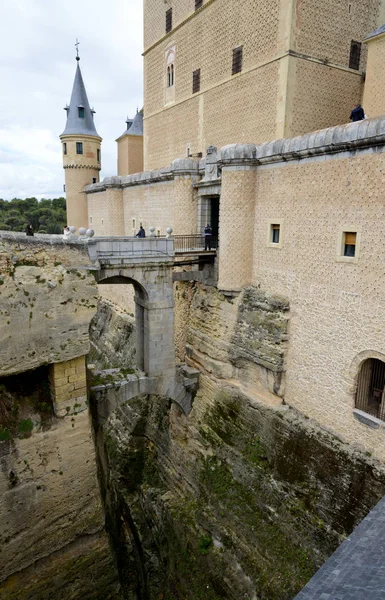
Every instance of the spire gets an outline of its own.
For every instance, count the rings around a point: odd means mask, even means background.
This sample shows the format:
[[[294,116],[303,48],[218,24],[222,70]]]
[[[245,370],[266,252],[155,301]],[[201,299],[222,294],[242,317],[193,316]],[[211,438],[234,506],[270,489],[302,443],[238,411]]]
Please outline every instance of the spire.
[[[137,108],[137,112],[133,120],[127,117],[126,124],[127,122],[127,130],[123,133],[121,137],[125,135],[134,135],[143,136],[143,110],[139,111]]]
[[[65,129],[62,135],[74,134],[95,136],[100,137],[95,128],[93,116],[95,112],[94,109],[91,110],[89,103],[79,64],[80,58],[78,54],[78,45],[76,45],[77,49],[77,57],[76,55],[77,64],[75,78],[72,91],[70,105],[65,107],[67,114],[67,121]]]

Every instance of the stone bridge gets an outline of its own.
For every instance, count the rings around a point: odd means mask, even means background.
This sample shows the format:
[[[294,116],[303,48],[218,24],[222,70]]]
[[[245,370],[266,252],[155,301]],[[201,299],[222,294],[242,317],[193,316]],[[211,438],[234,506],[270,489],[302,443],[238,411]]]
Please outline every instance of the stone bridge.
[[[145,239],[135,238],[114,237],[110,238],[95,238],[87,241],[90,259],[94,266],[94,274],[98,284],[132,284],[135,290],[136,322],[136,347],[137,367],[151,377],[163,376],[174,373],[175,369],[173,277],[174,257],[174,242],[172,238],[149,238]]]

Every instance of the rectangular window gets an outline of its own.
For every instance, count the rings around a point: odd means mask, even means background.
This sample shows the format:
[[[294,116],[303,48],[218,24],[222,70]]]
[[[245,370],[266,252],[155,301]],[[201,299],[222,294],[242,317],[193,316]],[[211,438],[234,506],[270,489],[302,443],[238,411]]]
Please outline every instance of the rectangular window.
[[[97,183],[97,179],[95,178],[93,178],[93,184],[96,184]]]
[[[100,149],[97,149],[97,160],[100,164],[101,155],[100,154]]]
[[[362,45],[360,42],[352,40],[351,43],[350,53],[349,64],[349,68],[357,70],[359,70],[360,66],[361,50]]]
[[[84,107],[80,106],[78,108],[78,114],[79,118],[85,118],[85,111]]]
[[[63,143],[63,152],[65,156],[67,153],[67,144],[65,143]]]
[[[195,10],[199,9],[203,4],[203,0],[195,0]]]
[[[241,72],[242,70],[243,54],[243,45],[233,49],[232,70],[233,75]]]
[[[83,154],[83,143],[81,142],[76,142],[76,153],[79,155]]]
[[[192,93],[194,94],[200,91],[200,87],[201,71],[202,70],[198,69],[193,72],[193,86]]]
[[[279,244],[280,240],[280,225],[278,224],[272,224],[271,227],[271,243],[278,244]]]
[[[166,33],[170,32],[172,29],[172,8],[171,8],[166,11]]]
[[[159,229],[157,229],[157,237],[160,237],[161,235],[161,230]]]
[[[344,256],[347,257],[355,257],[356,255],[357,233],[355,232],[344,232]]]
[[[90,216],[89,219],[90,224],[92,224],[92,216]]]

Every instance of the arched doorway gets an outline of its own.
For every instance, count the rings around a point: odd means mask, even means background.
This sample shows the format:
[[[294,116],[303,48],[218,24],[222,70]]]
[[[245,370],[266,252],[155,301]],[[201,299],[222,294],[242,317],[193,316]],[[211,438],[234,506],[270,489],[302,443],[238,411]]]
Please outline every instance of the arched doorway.
[[[136,339],[136,353],[135,358],[136,366],[142,371],[147,371],[146,366],[148,362],[148,358],[147,354],[148,346],[147,340],[148,336],[148,323],[146,323],[146,315],[145,306],[148,300],[148,294],[144,287],[135,280],[122,276],[114,276],[103,279],[97,283],[100,285],[106,285],[115,284],[127,286],[131,284],[135,291],[134,302],[135,300],[135,317]]]
[[[355,407],[375,417],[385,421],[385,362],[375,358],[369,358],[362,363],[357,381],[357,388],[355,402]]]

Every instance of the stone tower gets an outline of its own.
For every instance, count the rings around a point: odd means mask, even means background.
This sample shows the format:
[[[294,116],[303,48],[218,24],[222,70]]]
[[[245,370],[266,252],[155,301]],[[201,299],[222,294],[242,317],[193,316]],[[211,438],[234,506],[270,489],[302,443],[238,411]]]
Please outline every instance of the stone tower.
[[[116,140],[118,147],[118,175],[126,175],[136,173],[143,171],[143,110],[137,112],[133,120],[127,118],[127,130]]]
[[[98,135],[94,123],[94,110],[90,108],[79,64],[80,58],[76,56],[77,64],[70,104],[65,107],[67,114],[67,121],[65,129],[60,138],[62,142],[63,156],[63,166],[65,170],[65,181],[67,216],[67,224],[76,228],[88,226],[87,198],[84,190],[85,186],[99,181],[99,174],[101,167],[101,144],[102,138]]]

